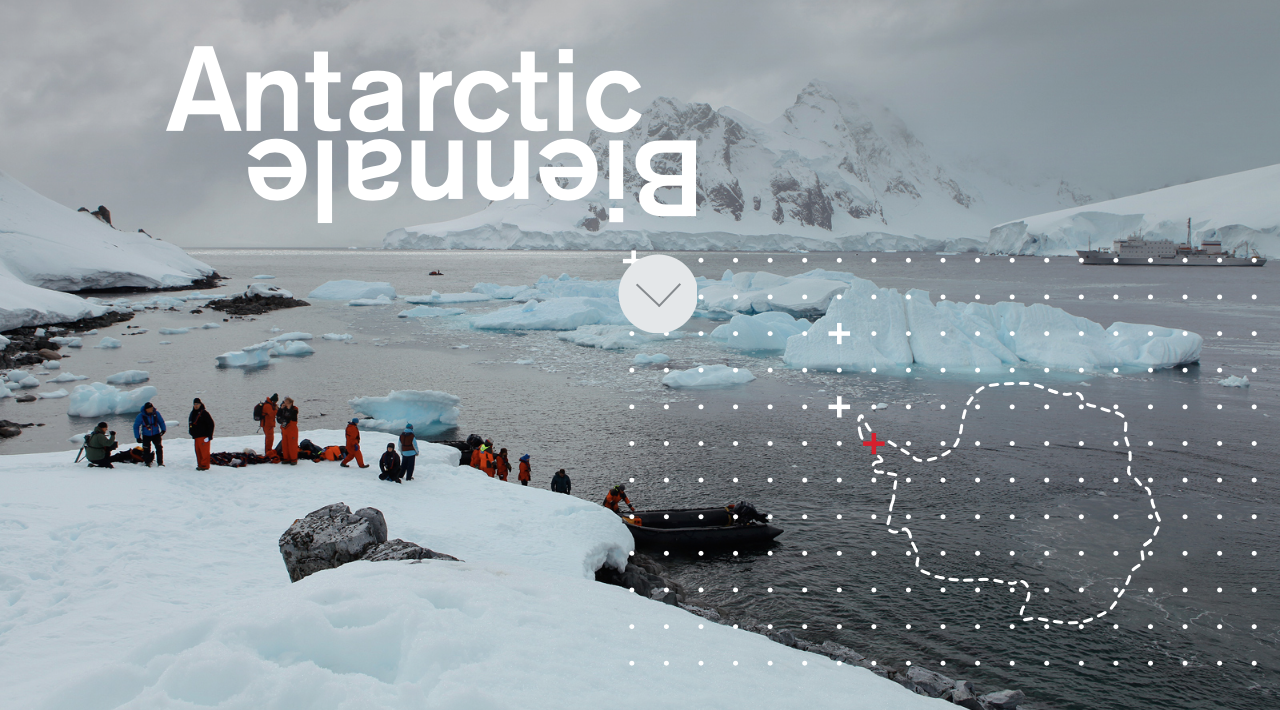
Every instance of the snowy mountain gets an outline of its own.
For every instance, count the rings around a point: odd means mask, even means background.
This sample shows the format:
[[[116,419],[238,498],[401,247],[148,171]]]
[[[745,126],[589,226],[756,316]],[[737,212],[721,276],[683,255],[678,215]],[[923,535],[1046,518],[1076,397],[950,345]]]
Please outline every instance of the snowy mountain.
[[[628,134],[615,135],[592,131],[587,141],[597,157],[599,176],[595,191],[579,201],[557,202],[535,188],[529,201],[498,201],[482,211],[460,219],[393,230],[383,240],[386,248],[590,249],[839,250],[978,249],[992,225],[1036,206],[1041,209],[1075,205],[1090,198],[1063,181],[1017,185],[978,170],[946,165],[934,157],[904,123],[885,106],[841,96],[817,80],[801,90],[794,104],[770,124],[761,123],[733,109],[661,98],[652,103]],[[633,166],[639,146],[651,140],[697,140],[697,217],[656,217],[643,213],[637,201],[642,182]],[[608,200],[607,146],[610,139],[626,141],[625,199]],[[607,221],[608,207],[623,207],[626,219],[619,225]],[[677,169],[654,160],[657,172]]]
[[[1266,256],[1280,256],[1280,164],[1188,183],[1121,198],[1025,218],[997,226],[991,230],[986,250],[991,253],[1028,254],[1073,254],[1077,249],[1109,247],[1112,241],[1140,231],[1149,239],[1170,239],[1179,243],[1187,239],[1187,220],[1191,218],[1193,241],[1197,244],[1204,240],[1221,239],[1224,250],[1243,248],[1246,244]]]
[[[0,172],[0,331],[26,325],[71,321],[99,313],[103,310],[76,296],[60,292],[119,287],[152,288],[184,286],[213,273],[213,268],[187,255],[182,249],[139,232],[120,232],[86,212],[75,212],[35,192],[7,174]]]

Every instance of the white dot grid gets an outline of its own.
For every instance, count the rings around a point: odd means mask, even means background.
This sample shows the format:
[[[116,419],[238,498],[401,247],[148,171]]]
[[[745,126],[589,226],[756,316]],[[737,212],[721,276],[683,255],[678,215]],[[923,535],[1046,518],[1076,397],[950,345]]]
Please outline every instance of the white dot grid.
[[[1127,464],[1126,472],[1130,479],[1134,481],[1137,485],[1141,487],[1148,496],[1148,500],[1152,509],[1152,514],[1156,518],[1157,524],[1152,533],[1152,537],[1147,539],[1142,546],[1143,549],[1139,549],[1140,560],[1135,566],[1131,568],[1130,573],[1126,579],[1125,584],[1126,587],[1131,582],[1133,574],[1141,567],[1141,562],[1146,560],[1147,554],[1145,548],[1149,546],[1153,541],[1154,537],[1158,535],[1160,519],[1158,511],[1155,506],[1154,497],[1150,490],[1150,488],[1142,483],[1140,478],[1133,476],[1131,466]],[[1082,629],[1084,624],[1100,618],[1116,607],[1124,593],[1124,588],[1115,588],[1113,592],[1117,595],[1108,608],[1099,612],[1092,616],[1079,621],[1073,620],[1052,620],[1045,617],[1024,617],[1022,621],[1030,621],[1035,620],[1043,622],[1047,622],[1044,628],[1050,628],[1049,623],[1060,625],[1070,625],[1077,626]],[[1000,580],[990,580],[995,583],[1000,584],[1007,584],[1011,585],[1010,591],[1014,591],[1014,587],[1020,583],[1028,590],[1022,609],[1025,610],[1026,604],[1025,602],[1029,602],[1031,598],[1031,593],[1029,590],[1029,586],[1023,579],[1016,582],[1004,582]],[[1113,409],[1099,406],[1091,403],[1083,402],[1079,407],[1080,409],[1091,408],[1098,409],[1104,412],[1112,413],[1121,418],[1123,418],[1124,415],[1118,411],[1118,406]],[[1020,385],[1018,386],[1031,385],[1055,394],[1059,394],[1057,391],[1039,384],[1034,384],[1027,382],[1005,382],[1004,386]],[[936,460],[950,453],[958,445],[959,439],[953,445],[953,446],[942,454],[936,457],[932,457],[923,460],[925,462]],[[990,383],[990,384],[979,387],[974,396],[981,392],[983,389],[1001,386],[1000,383]],[[1127,421],[1123,423],[1125,446],[1128,447],[1129,443],[1127,434],[1128,428]],[[953,581],[962,581],[966,582],[977,581],[982,582],[987,580],[987,578],[974,578],[970,579],[966,578],[961,580],[950,580]],[[869,424],[860,424],[858,429],[860,438],[863,436],[861,426],[867,426],[868,434],[872,431]],[[1083,393],[1060,393],[1064,396],[1071,396],[1073,394],[1083,400]],[[1128,462],[1132,462],[1132,449],[1127,449],[1126,456]],[[909,455],[909,452],[899,447],[893,447],[897,450],[904,454]],[[1258,298],[1257,294],[1250,294],[1250,300],[1256,301]],[[1121,295],[1113,293],[1112,300],[1119,300]],[[874,264],[878,262],[878,257],[871,257],[870,262]],[[1051,299],[1051,294],[1044,294],[1043,299],[1047,301]],[[975,257],[974,261],[976,265],[981,263],[981,257]],[[1146,300],[1154,300],[1154,294],[1147,294]],[[1257,331],[1250,331],[1250,337],[1258,337]],[[866,416],[862,414],[858,414],[858,421],[861,422]],[[1111,665],[1117,667],[1120,665],[1120,661],[1114,660]],[[1188,294],[1182,294],[1181,300],[1185,301],[1189,298]],[[910,531],[904,527],[896,532],[907,531],[910,540]],[[1223,294],[1216,294],[1216,300],[1223,300]],[[938,662],[942,667],[948,664],[944,659]],[[973,662],[975,666],[981,666],[981,660],[976,660]],[[1085,295],[1080,293],[1077,300],[1085,300]],[[1186,666],[1190,663],[1185,660],[1181,660],[1181,666]],[[1016,661],[1008,661],[1008,666],[1016,666]],[[877,456],[876,463],[883,463],[882,457]],[[1045,659],[1043,662],[1044,666],[1050,666],[1050,661]],[[1016,300],[1015,294],[1010,294],[1009,299],[1012,301]],[[1257,366],[1250,369],[1253,374],[1258,372]],[[940,257],[940,263],[946,263],[947,261],[945,257]],[[944,294],[940,294],[940,300],[946,300],[947,296]],[[1250,665],[1256,667],[1258,664],[1256,660],[1250,662]],[[981,294],[975,294],[975,300],[981,300]],[[1223,331],[1217,331],[1216,336],[1223,337]],[[1050,258],[1046,257],[1042,260],[1046,263],[1050,263]],[[877,666],[877,661],[872,660],[869,665]],[[844,294],[838,294],[834,297],[840,300]],[[1184,373],[1189,372],[1185,366],[1180,369]],[[1077,661],[1080,666],[1085,666],[1085,661]],[[1189,332],[1185,330],[1181,332],[1183,336],[1187,336]],[[916,566],[919,567],[919,557],[917,554],[916,559]],[[1220,660],[1215,663],[1219,666],[1223,666],[1223,662]],[[911,263],[911,258],[905,258],[905,263]],[[836,258],[836,263],[842,263],[842,258]],[[834,663],[838,666],[844,664],[838,660]],[[1148,660],[1145,665],[1152,666],[1153,662]],[[836,624],[837,629],[843,628],[843,624]],[[771,256],[767,262],[772,264],[774,260]],[[767,298],[773,300],[773,295],[768,293]],[[1151,337],[1154,336],[1154,333],[1149,331],[1147,336]],[[809,331],[802,331],[802,335],[807,336]],[[1257,410],[1257,404],[1252,404],[1252,409]],[[915,461],[922,461],[920,458],[912,456]],[[738,666],[739,662],[735,660],[732,666]],[[911,660],[904,663],[908,666],[912,665]],[[871,299],[876,300],[876,295],[872,293]],[[738,588],[734,586],[733,592],[738,593]],[[805,258],[801,261],[806,264],[809,259]],[[1217,368],[1218,373],[1222,373],[1222,367]],[[808,368],[802,368],[802,372],[807,373]],[[734,483],[738,483],[738,477],[733,478]],[[842,478],[836,478],[837,483],[842,482]],[[943,577],[936,575],[931,575],[941,580]],[[842,551],[837,551],[836,554],[838,556],[842,555]],[[839,586],[836,591],[839,593],[843,591]],[[877,628],[877,624],[872,624],[871,627],[873,629]],[[738,410],[738,405],[734,403],[733,408]],[[1222,410],[1222,405],[1218,403],[1217,408]],[[1222,442],[1218,440],[1217,445],[1222,447]],[[1257,446],[1257,442],[1253,441],[1250,445]],[[768,372],[773,373],[773,368],[769,367]],[[1155,371],[1151,368],[1147,368],[1149,373]],[[773,409],[773,405],[769,404],[767,409]],[[733,446],[738,446],[738,442],[734,440]],[[768,665],[772,666],[774,661],[768,661]],[[733,258],[734,263],[738,263],[738,258]],[[1010,373],[1015,372],[1015,368],[1010,368]],[[807,405],[802,405],[802,409],[808,409]],[[975,625],[975,629],[980,629],[981,625]],[[808,665],[807,661],[802,661],[802,665]],[[970,397],[969,403],[973,402],[974,397]],[[772,446],[774,442],[770,441],[767,446]],[[1016,260],[1011,256],[1010,261],[1011,263]],[[700,331],[698,335],[703,337],[704,333]],[[911,372],[911,368],[906,369],[907,374]],[[1015,443],[1011,441],[1009,445],[1014,447]],[[1153,443],[1149,441],[1147,445],[1152,447]],[[702,661],[699,661],[698,666],[704,665]],[[1050,371],[1048,367],[1044,369],[1046,373]],[[961,434],[963,430],[963,424],[960,425]],[[1221,483],[1223,480],[1219,477],[1217,482]],[[801,555],[807,555],[807,551],[803,551]],[[768,590],[771,594],[773,590],[771,586]],[[738,624],[733,624],[733,628],[738,628]],[[807,628],[808,624],[802,624],[803,628]],[[1181,445],[1186,446],[1187,442],[1183,441]],[[734,550],[733,555],[737,556],[738,552]],[[1252,555],[1256,556],[1257,552],[1253,550]],[[773,625],[769,623],[768,628],[772,629]],[[909,623],[905,628],[912,629]],[[1050,334],[1047,330],[1044,335],[1049,336]],[[911,405],[906,405],[907,410],[911,408]],[[699,258],[699,263],[703,263],[703,259]],[[738,295],[735,294],[732,298],[737,299]],[[905,298],[910,299],[911,295],[906,295]],[[837,324],[837,330],[840,330],[841,326]],[[1187,405],[1184,404],[1181,408],[1186,409]],[[836,516],[838,519],[842,518],[841,514]],[[947,627],[943,624],[940,628],[944,629]],[[980,336],[980,333],[975,332],[975,336]],[[945,367],[940,372],[946,373]],[[808,442],[805,442],[801,445],[807,446]],[[912,547],[915,548],[915,543],[911,542]],[[1221,556],[1222,552],[1218,551],[1217,555]],[[1186,629],[1187,625],[1183,623],[1183,628]],[[1221,629],[1222,625],[1218,623],[1218,628]],[[1153,408],[1153,405],[1148,405],[1149,409]],[[1183,478],[1183,483],[1187,482],[1186,478]],[[768,555],[772,556],[772,551],[769,551]],[[635,661],[631,661],[631,665],[635,665]],[[1221,588],[1217,588],[1219,593],[1222,591]],[[945,338],[945,332],[940,334]],[[1083,331],[1078,334],[1083,337]],[[1118,336],[1118,331],[1112,334]],[[875,373],[875,367],[870,372]],[[1082,367],[1079,372],[1085,372]],[[980,369],[975,369],[975,372],[980,372]],[[980,445],[980,442],[975,442],[975,445]],[[772,483],[772,477],[767,480]],[[877,553],[873,550],[872,554],[873,556]],[[1118,551],[1112,553],[1118,556]],[[1257,589],[1256,587],[1252,589],[1256,593]],[[1255,630],[1258,625],[1255,624],[1253,626]],[[1049,445],[1049,442],[1045,442],[1045,446]],[[839,367],[836,372],[842,371]],[[807,294],[802,297],[807,299]],[[1015,335],[1011,330],[1010,335]],[[1119,372],[1117,367],[1114,372]],[[945,409],[945,404],[940,408]],[[838,447],[842,442],[837,442]],[[888,518],[885,525],[889,524]],[[739,335],[735,331],[734,336]],[[772,331],[768,334],[772,337]],[[831,335],[837,335],[833,331]],[[634,404],[630,407],[634,410]],[[634,441],[630,444],[634,447]],[[1083,441],[1079,444],[1083,447]],[[1257,481],[1255,476],[1253,483]],[[669,478],[663,480],[669,482]],[[704,591],[700,587],[699,592]],[[803,591],[808,592],[807,587]],[[1182,591],[1186,593],[1186,587]],[[699,409],[703,408],[700,403]],[[875,592],[874,586],[871,591]],[[700,294],[698,298],[703,298]],[[907,332],[908,337],[911,332]],[[1011,410],[1014,405],[1010,405]],[[1049,405],[1045,405],[1046,410]],[[700,447],[703,442],[699,442]],[[1256,519],[1256,514],[1252,517]],[[701,550],[698,555],[702,555]],[[702,628],[701,623],[698,628]],[[1013,628],[1012,623],[1009,628]],[[964,413],[961,415],[963,420]],[[703,479],[699,478],[700,483]],[[1011,482],[1015,479],[1010,478]],[[1183,555],[1187,554],[1184,550]],[[1050,553],[1045,552],[1046,556]],[[908,587],[907,592],[911,591]],[[896,488],[896,479],[894,483]],[[665,555],[670,553],[664,552]],[[911,518],[908,514],[907,518]],[[1221,518],[1221,514],[1217,517]],[[1083,551],[1079,554],[1083,555]],[[1020,614],[1024,612],[1020,610]],[[1117,624],[1114,628],[1118,628]],[[664,665],[668,662],[664,661]],[[876,334],[873,331],[873,336]],[[634,372],[634,367],[631,371]],[[808,482],[806,477],[805,482]],[[1049,480],[1046,478],[1046,482]]]

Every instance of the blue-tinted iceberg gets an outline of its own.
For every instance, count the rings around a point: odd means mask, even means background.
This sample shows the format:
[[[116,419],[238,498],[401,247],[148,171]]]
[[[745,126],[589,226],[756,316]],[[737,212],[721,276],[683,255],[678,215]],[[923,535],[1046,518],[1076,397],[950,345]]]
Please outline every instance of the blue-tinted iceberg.
[[[460,398],[444,392],[403,390],[393,391],[386,397],[361,397],[350,400],[349,404],[356,413],[368,417],[360,422],[360,428],[398,433],[402,432],[407,424],[412,424],[416,435],[420,437],[438,434],[458,425]]]
[[[628,322],[622,312],[615,295],[613,299],[577,296],[552,298],[544,301],[530,301],[522,305],[504,308],[478,316],[472,322],[472,327],[479,329],[519,330],[573,330],[584,325],[606,324],[627,326]]]
[[[68,415],[78,417],[99,417],[109,414],[137,413],[144,403],[155,398],[158,391],[156,387],[148,385],[129,391],[123,391],[111,385],[96,382],[91,384],[76,386],[69,397]]]
[[[637,330],[631,325],[585,325],[557,336],[561,340],[588,347],[593,347],[607,350],[640,347],[657,341],[681,339],[684,335],[678,331],[668,334],[652,334]]]
[[[788,338],[807,330],[810,324],[808,321],[794,318],[786,313],[778,311],[768,311],[754,315],[734,315],[729,322],[714,329],[708,336],[714,341],[739,350],[759,352],[785,350]]]
[[[357,299],[374,299],[384,295],[389,299],[394,299],[396,295],[395,290],[389,282],[369,282],[354,280],[336,280],[327,282],[314,289],[308,294],[308,298],[326,300],[347,301]]]
[[[149,380],[149,372],[140,370],[129,370],[117,373],[106,378],[107,384],[119,385],[138,384]]]
[[[671,372],[662,377],[662,383],[672,388],[698,388],[723,387],[744,384],[756,379],[747,368],[734,368],[721,364],[694,367],[688,370]]]

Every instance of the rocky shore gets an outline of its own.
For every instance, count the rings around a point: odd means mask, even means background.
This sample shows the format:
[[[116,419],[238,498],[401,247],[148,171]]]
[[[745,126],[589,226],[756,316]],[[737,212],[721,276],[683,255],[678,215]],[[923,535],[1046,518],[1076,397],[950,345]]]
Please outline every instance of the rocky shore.
[[[42,326],[26,326],[3,332],[0,336],[7,340],[0,351],[0,368],[6,369],[37,365],[48,360],[60,360],[66,355],[60,352],[62,344],[52,339],[73,336],[132,319],[134,315],[132,311],[122,312],[110,311],[100,316],[81,319],[76,321]]]
[[[869,660],[857,651],[830,640],[818,644],[799,638],[790,632],[748,617],[734,618],[722,610],[687,603],[683,586],[669,576],[663,566],[653,558],[638,552],[633,554],[622,572],[604,567],[596,573],[597,581],[627,588],[642,596],[676,606],[710,621],[759,634],[783,645],[830,658],[840,663],[863,667],[880,676],[894,681],[917,694],[945,700],[970,710],[1015,710],[1027,700],[1023,691],[1006,689],[980,695],[971,681],[954,679],[909,663],[901,666],[889,665]]]

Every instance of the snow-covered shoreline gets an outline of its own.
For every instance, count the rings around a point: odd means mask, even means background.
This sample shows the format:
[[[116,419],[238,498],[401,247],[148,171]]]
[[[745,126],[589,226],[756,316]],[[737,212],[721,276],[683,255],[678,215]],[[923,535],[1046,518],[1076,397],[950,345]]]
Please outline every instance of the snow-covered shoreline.
[[[270,465],[196,473],[189,440],[172,438],[166,450],[167,469],[119,465],[114,470],[86,469],[70,451],[0,457],[0,483],[6,491],[0,567],[7,606],[0,610],[0,679],[13,706],[57,708],[214,705],[225,708],[296,707],[571,707],[604,706],[622,686],[636,699],[674,706],[723,707],[726,687],[778,706],[948,708],[860,668],[805,653],[594,581],[595,568],[623,565],[631,548],[630,534],[612,512],[577,498],[498,482],[456,463],[456,449],[427,444],[414,481],[400,485],[379,481],[370,471],[306,461],[293,468]],[[405,537],[466,561],[354,563],[290,584],[275,541],[293,519],[338,500],[383,510],[393,537]],[[262,443],[255,437],[214,438],[214,450],[234,450]],[[363,445],[372,458],[393,437],[366,431]],[[322,445],[342,442],[340,431],[307,431],[301,435]]]

